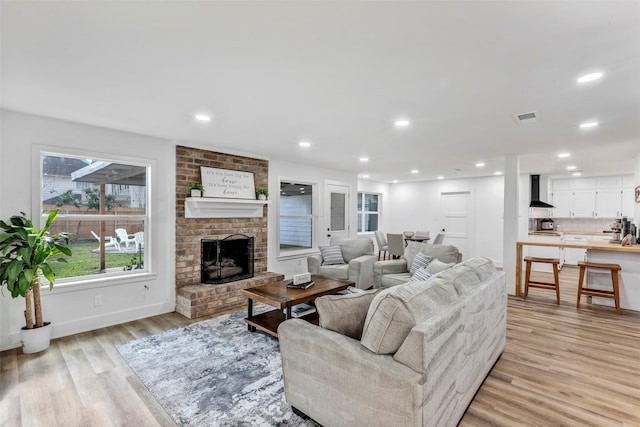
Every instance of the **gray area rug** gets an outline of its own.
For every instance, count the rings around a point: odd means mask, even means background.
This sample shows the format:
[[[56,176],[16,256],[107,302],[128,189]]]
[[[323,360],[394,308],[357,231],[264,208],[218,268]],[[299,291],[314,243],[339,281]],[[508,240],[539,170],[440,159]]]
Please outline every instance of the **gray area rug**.
[[[285,402],[280,353],[277,340],[261,332],[249,333],[243,319],[246,314],[241,311],[133,341],[118,347],[119,352],[147,388],[179,426],[318,426],[310,420],[304,420],[293,413],[290,406]]]

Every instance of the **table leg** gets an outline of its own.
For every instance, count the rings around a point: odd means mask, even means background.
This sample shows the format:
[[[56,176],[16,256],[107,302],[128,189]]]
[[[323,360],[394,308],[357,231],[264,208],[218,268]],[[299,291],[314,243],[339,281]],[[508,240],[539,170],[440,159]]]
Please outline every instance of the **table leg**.
[[[285,320],[293,318],[292,317],[292,309],[291,302],[287,302],[286,305],[286,311]]]
[[[247,318],[249,318],[249,319],[253,317],[253,301],[250,297],[247,300]],[[248,325],[248,331],[251,332],[255,332],[256,328],[252,325]]]
[[[515,295],[520,297],[521,291],[521,268],[523,260],[522,257],[522,245],[516,242],[516,263],[515,270],[516,274],[515,281]]]

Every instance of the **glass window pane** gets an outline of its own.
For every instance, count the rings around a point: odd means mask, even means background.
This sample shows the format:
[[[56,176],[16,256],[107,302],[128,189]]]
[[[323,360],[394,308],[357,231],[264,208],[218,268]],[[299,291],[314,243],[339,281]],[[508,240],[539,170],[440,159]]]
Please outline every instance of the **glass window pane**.
[[[374,211],[374,212],[378,211],[378,195],[376,194],[367,194],[369,193],[365,194],[365,211]]]
[[[362,224],[362,216],[363,215],[359,214],[357,216],[357,232],[361,232],[363,231]]]
[[[312,218],[280,217],[280,249],[285,250],[308,249],[312,247]]]
[[[67,257],[67,263],[55,262],[51,264],[57,279],[118,272],[132,271],[144,269],[145,248],[144,243],[144,220],[110,220],[104,221],[82,220],[68,220],[58,219],[51,225],[50,232],[53,234],[64,231],[75,235],[68,244],[72,252],[72,257]],[[104,260],[101,259],[101,250],[100,235],[104,243]]]
[[[374,231],[378,230],[378,214],[365,214],[365,230],[363,231]]]
[[[82,214],[145,215],[147,191],[146,184],[146,167],[137,165],[50,155],[42,155],[41,195],[42,213],[47,213],[56,208],[60,209],[60,214]],[[104,190],[104,201],[101,207],[101,194]]]
[[[357,210],[360,211],[362,210],[362,202],[363,194],[365,193],[359,192],[358,191],[357,204]]]
[[[343,193],[331,193],[330,197],[331,203],[330,209],[331,215],[330,221],[331,231],[342,231],[346,229],[346,222],[345,218],[346,210],[346,195]]]

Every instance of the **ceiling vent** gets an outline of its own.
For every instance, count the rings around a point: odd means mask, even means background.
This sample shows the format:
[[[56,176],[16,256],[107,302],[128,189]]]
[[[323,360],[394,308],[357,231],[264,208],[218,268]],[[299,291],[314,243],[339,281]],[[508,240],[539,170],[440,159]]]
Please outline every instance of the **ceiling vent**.
[[[530,112],[522,113],[514,115],[516,122],[520,124],[524,124],[533,123],[537,121],[537,113],[534,111]]]

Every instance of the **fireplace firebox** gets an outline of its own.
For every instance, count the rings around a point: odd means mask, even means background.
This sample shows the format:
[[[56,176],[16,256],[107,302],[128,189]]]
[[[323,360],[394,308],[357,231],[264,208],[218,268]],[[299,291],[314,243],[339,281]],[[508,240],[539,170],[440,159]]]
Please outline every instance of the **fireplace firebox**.
[[[201,239],[201,282],[209,284],[221,284],[253,277],[254,275],[254,237],[241,234],[234,234],[222,239]]]

